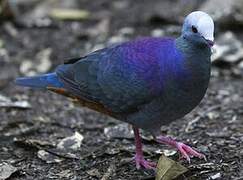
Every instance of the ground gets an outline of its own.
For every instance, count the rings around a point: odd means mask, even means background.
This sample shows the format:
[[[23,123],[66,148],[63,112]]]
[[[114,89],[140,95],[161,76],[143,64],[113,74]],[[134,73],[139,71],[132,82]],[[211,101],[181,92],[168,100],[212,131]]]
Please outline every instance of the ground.
[[[17,23],[3,21],[0,27],[0,37],[4,44],[3,48],[7,53],[0,52],[3,61],[1,60],[0,82],[1,94],[14,100],[26,100],[31,104],[31,108],[25,109],[9,107],[0,108],[0,162],[7,162],[18,169],[9,179],[119,179],[123,180],[128,179],[154,179],[155,175],[153,171],[145,170],[137,170],[131,160],[134,154],[134,140],[130,137],[110,138],[103,132],[106,127],[114,127],[122,122],[118,121],[84,108],[76,106],[66,98],[50,92],[29,90],[15,86],[13,82],[16,77],[29,73],[20,68],[24,61],[31,61],[38,67],[38,54],[49,48],[51,52],[50,57],[51,67],[46,71],[51,71],[59,64],[68,58],[80,56],[92,50],[106,45],[120,38],[127,39],[132,39],[139,36],[150,36],[152,32],[156,33],[159,28],[170,29],[164,33],[175,36],[179,33],[177,24],[173,26],[156,17],[149,20],[136,20],[140,10],[135,8],[134,14],[127,12],[114,13],[110,4],[103,0],[99,5],[91,3],[87,6],[91,12],[102,7],[109,10],[101,15],[101,19],[94,18],[80,22],[73,22],[67,21],[57,22],[47,27],[38,27],[34,26],[30,28]],[[242,76],[235,76],[230,68],[220,67],[213,65],[211,81],[206,95],[200,105],[192,112],[184,118],[180,119],[166,127],[162,127],[161,133],[171,136],[192,146],[207,156],[207,162],[194,158],[190,164],[182,160],[177,153],[168,157],[183,164],[189,171],[178,179],[213,179],[218,175],[223,179],[243,179],[243,89]],[[84,138],[80,148],[69,156],[64,153],[55,152],[56,144],[65,137],[71,136],[75,132],[79,132]],[[173,150],[169,147],[160,145],[152,140],[146,133],[143,140],[146,158],[156,161],[160,158],[159,150]],[[49,163],[37,156],[40,150],[47,150],[63,161]],[[115,6],[123,6],[120,1]],[[160,26],[161,22],[167,25]]]

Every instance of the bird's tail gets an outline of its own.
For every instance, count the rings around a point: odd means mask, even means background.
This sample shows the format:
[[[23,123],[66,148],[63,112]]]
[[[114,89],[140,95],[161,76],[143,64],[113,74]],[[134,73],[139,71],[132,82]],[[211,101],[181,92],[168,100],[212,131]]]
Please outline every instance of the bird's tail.
[[[56,74],[57,73],[48,73],[50,74],[46,74],[37,76],[29,77],[25,77],[17,78],[15,81],[16,84],[20,86],[30,87],[33,88],[42,89],[46,89],[48,87],[62,88],[63,87],[63,83],[59,80]]]

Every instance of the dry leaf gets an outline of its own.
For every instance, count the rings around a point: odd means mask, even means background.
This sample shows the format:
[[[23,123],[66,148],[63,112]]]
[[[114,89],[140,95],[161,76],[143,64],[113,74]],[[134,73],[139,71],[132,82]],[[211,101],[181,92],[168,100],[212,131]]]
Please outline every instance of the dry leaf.
[[[85,10],[71,9],[53,9],[50,13],[50,17],[55,18],[53,19],[64,20],[82,20],[87,19],[90,15],[90,13],[89,12]]]
[[[12,165],[5,162],[1,163],[0,164],[0,179],[3,180],[8,179],[11,175],[17,171],[17,168],[13,166]]]
[[[159,160],[158,162],[157,169],[156,180],[170,180],[174,179],[179,176],[185,173],[188,169],[180,164],[176,162],[171,159],[167,158],[166,156],[162,155]]]
[[[69,137],[67,137],[61,140],[57,145],[57,149],[66,150],[70,150],[77,151],[79,149],[84,138],[80,133],[76,132],[75,131],[74,135],[73,135]]]
[[[63,159],[59,157],[44,150],[40,150],[37,152],[37,156],[41,159],[47,163],[58,163],[63,161]]]
[[[12,101],[11,99],[0,94],[0,108],[14,108],[27,109],[31,108],[31,104],[30,106],[29,102],[22,100],[24,101]]]

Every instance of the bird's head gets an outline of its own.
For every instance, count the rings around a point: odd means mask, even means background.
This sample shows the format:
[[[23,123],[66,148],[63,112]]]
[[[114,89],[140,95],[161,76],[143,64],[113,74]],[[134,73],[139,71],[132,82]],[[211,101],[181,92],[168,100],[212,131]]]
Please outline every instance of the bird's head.
[[[207,14],[201,11],[196,11],[191,13],[185,18],[182,30],[182,34],[183,38],[200,45],[207,45],[210,47],[212,47],[214,43],[214,23],[211,17]]]

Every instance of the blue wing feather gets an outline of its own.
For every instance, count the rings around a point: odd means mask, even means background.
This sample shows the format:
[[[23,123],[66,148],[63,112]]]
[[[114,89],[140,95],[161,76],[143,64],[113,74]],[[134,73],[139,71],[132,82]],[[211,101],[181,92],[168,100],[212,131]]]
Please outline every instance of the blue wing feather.
[[[154,97],[161,93],[163,84],[161,78],[159,61],[159,51],[151,46],[159,46],[155,43],[161,43],[161,40],[152,40],[152,43],[148,39],[144,40],[126,43],[96,51],[71,64],[60,65],[56,70],[56,72],[67,89],[76,95],[82,97],[101,103],[106,107],[114,112],[119,113],[127,112],[135,109],[151,100]],[[154,88],[155,83],[159,84]]]

